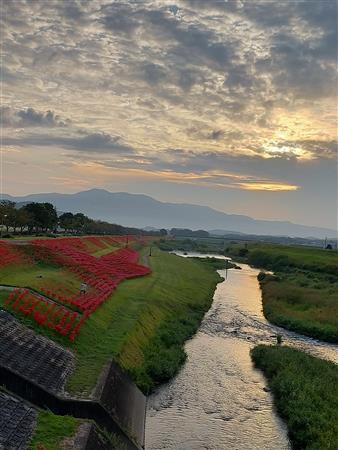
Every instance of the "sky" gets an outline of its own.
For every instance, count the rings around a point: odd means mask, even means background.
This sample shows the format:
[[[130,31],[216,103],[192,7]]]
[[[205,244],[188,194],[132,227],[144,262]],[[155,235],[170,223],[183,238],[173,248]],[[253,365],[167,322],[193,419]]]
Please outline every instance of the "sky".
[[[337,1],[327,1],[157,0],[139,1],[35,0],[29,1],[13,0],[1,2],[1,37],[2,53],[1,76],[1,189],[5,194],[20,195],[41,192],[76,192],[93,188],[147,194],[159,200],[207,205],[228,213],[246,214],[256,218],[289,220],[297,223],[337,228]]]

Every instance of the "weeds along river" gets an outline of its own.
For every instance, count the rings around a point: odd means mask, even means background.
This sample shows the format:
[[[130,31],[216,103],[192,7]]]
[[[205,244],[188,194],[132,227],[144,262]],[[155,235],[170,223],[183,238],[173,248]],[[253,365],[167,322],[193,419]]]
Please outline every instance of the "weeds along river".
[[[276,334],[282,334],[284,343],[304,350],[316,356],[338,362],[338,346],[327,344],[286,331],[267,322],[262,313],[261,293],[257,279],[258,270],[251,268],[247,265],[241,263],[242,270],[228,270],[228,279],[217,285],[212,306],[205,316],[197,333],[186,345],[187,361],[177,376],[169,383],[162,387],[149,398],[148,405],[146,431],[146,450],[282,450],[290,448],[285,425],[277,416],[273,407],[272,398],[262,373],[254,368],[250,358],[250,348],[259,343],[276,343]],[[217,256],[192,253],[184,256]],[[219,271],[220,275],[225,277],[225,271]]]

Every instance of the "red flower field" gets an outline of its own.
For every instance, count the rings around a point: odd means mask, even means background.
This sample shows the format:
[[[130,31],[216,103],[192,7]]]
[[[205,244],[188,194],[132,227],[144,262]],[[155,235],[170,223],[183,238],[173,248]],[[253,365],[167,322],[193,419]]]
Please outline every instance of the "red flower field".
[[[57,286],[47,289],[42,289],[42,295],[27,289],[17,288],[10,293],[6,301],[7,308],[30,317],[41,326],[50,328],[63,336],[67,336],[73,341],[88,317],[103,303],[107,300],[120,282],[126,279],[142,276],[151,273],[149,268],[138,264],[139,255],[137,251],[126,246],[126,244],[136,242],[137,238],[122,236],[110,236],[106,237],[39,239],[32,241],[32,258],[27,257],[20,247],[13,244],[0,242],[0,252],[2,265],[15,264],[26,262],[33,264],[37,261],[43,261],[61,266],[76,274],[80,280],[87,285],[86,292],[72,295],[68,292],[60,290]],[[89,249],[92,245],[103,250],[107,244],[121,247],[101,257],[95,257],[89,253]]]

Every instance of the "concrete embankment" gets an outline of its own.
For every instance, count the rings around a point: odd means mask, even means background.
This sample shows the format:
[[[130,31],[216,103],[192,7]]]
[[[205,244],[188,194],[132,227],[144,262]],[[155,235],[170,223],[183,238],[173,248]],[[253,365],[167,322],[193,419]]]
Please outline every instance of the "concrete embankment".
[[[113,362],[108,365],[103,374],[92,398],[72,398],[64,391],[64,384],[75,363],[73,354],[46,338],[38,335],[20,323],[11,315],[4,311],[0,310],[0,341],[1,345],[0,364],[0,382],[8,391],[40,408],[47,409],[58,415],[69,415],[77,418],[92,420],[102,429],[114,434],[124,443],[127,448],[133,450],[144,448],[144,436],[146,405],[146,398],[127,375]],[[88,442],[94,442],[97,434],[93,431],[89,434]]]

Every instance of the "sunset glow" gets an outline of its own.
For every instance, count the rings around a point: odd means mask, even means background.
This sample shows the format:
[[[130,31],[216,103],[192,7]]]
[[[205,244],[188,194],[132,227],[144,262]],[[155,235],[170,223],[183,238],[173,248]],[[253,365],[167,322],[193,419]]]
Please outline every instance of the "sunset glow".
[[[306,2],[263,2],[247,1],[153,0],[145,2],[123,1],[103,1],[87,2],[74,0],[70,2],[4,2],[2,18],[3,70],[2,82],[3,189],[5,193],[18,194],[46,191],[73,192],[89,187],[101,187],[113,191],[141,192],[162,200],[174,201],[178,196],[184,201],[201,204],[211,203],[219,210],[242,214],[241,204],[246,204],[248,214],[265,218],[275,217],[272,207],[283,212],[280,218],[298,222],[336,227],[337,181],[337,75],[336,64],[337,2],[313,2],[310,9]],[[314,211],[313,200],[319,197],[323,198]],[[266,209],[260,208],[262,192]],[[288,213],[281,207],[287,201]]]

